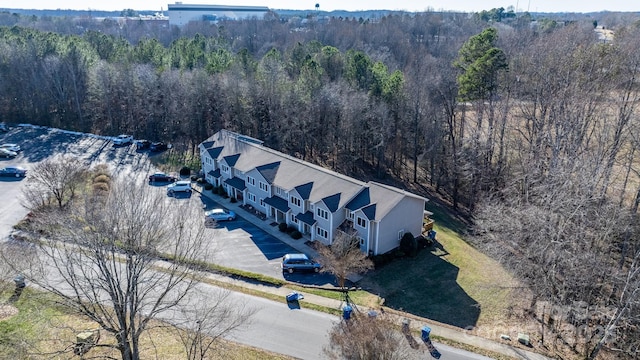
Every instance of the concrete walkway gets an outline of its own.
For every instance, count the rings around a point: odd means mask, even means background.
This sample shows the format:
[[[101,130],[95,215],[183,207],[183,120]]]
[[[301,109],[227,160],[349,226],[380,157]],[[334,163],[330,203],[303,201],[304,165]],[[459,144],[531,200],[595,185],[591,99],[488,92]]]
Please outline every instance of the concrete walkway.
[[[508,343],[495,341],[470,334],[461,329],[435,322],[425,318],[387,308],[377,309],[369,309],[358,305],[358,311],[366,313],[370,310],[381,311],[400,325],[404,321],[409,321],[411,329],[417,332],[426,325],[432,329],[432,335],[496,353],[510,356],[516,359],[539,360],[548,360],[549,358],[517,346],[512,346]],[[299,251],[313,257],[317,257],[317,252],[303,241],[295,240],[279,231],[277,226],[272,226],[273,219],[264,220],[240,207],[240,202],[233,203],[209,191],[205,191],[198,184],[194,184],[194,190],[216,202],[222,206],[235,212],[261,229]],[[286,286],[278,287],[252,283],[220,275],[210,274],[209,276],[212,280],[279,296],[284,300],[287,294],[292,293],[292,289]],[[339,310],[345,305],[343,301],[333,299],[308,293],[301,292],[305,297],[299,304],[309,303]],[[514,339],[511,343],[518,341]]]

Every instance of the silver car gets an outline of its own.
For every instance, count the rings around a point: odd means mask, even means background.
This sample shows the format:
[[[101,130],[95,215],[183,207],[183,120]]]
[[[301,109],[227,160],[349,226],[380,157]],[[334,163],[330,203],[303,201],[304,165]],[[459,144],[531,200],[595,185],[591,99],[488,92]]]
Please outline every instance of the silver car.
[[[190,181],[178,181],[171,184],[167,187],[167,194],[171,195],[177,192],[185,192],[190,193],[192,190]]]
[[[0,158],[13,158],[17,156],[17,153],[4,148],[0,148]]]
[[[21,151],[21,147],[17,144],[9,143],[11,144],[4,144],[0,145],[0,148],[15,152],[17,152],[16,153]]]
[[[218,209],[213,209],[205,212],[205,216],[209,219],[217,221],[217,222],[222,221],[231,221],[236,219],[236,214],[232,211],[220,208],[216,208]]]

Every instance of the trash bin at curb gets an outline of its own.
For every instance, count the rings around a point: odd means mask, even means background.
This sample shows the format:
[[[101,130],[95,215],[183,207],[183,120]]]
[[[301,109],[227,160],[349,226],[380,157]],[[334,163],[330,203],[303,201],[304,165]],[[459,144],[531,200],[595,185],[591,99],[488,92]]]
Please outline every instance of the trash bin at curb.
[[[351,316],[353,310],[351,306],[347,305],[343,307],[343,319],[345,320],[349,320]]]
[[[421,336],[423,341],[428,341],[430,336],[431,328],[427,326],[423,326],[421,332]]]

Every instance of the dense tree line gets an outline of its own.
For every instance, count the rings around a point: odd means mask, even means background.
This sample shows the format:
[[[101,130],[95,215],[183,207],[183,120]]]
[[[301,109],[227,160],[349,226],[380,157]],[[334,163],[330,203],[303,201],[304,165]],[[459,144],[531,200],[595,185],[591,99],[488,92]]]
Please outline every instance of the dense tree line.
[[[137,137],[171,141],[187,152],[212,133],[223,127],[262,139],[271,147],[356,177],[417,184],[434,190],[456,210],[465,211],[475,221],[475,241],[513,270],[532,291],[531,310],[541,301],[573,312],[549,322],[550,315],[536,315],[546,328],[562,337],[560,324],[573,326],[576,342],[565,341],[578,353],[594,358],[602,348],[629,356],[638,355],[638,258],[640,253],[636,215],[640,201],[638,82],[640,35],[637,19],[607,14],[616,31],[614,41],[601,41],[594,30],[594,20],[564,23],[554,20],[531,22],[531,15],[512,18],[495,9],[484,14],[424,13],[388,16],[380,19],[280,19],[274,14],[258,19],[213,24],[193,23],[181,29],[155,29],[138,22],[121,27],[106,20],[101,24],[83,23],[82,32],[61,30],[63,22],[48,21],[49,30],[41,25],[0,27],[0,109],[6,121],[34,123],[105,134],[132,133]],[[603,331],[579,332],[580,326]],[[501,23],[487,23],[498,13]]]

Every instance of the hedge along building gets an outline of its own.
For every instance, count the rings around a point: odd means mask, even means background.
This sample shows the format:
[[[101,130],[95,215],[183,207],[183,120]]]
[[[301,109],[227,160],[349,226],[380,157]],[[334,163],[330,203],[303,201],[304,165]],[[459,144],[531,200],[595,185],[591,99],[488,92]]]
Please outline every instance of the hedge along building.
[[[374,182],[363,182],[287,155],[264,146],[263,141],[222,129],[199,145],[205,181],[215,186],[222,186],[231,197],[264,213],[272,220],[292,226],[311,239],[329,245],[339,231],[355,235],[360,240],[360,249],[367,254],[374,255],[385,253],[399,246],[401,237],[408,232],[416,236],[422,233],[425,204],[427,199],[400,189]]]

